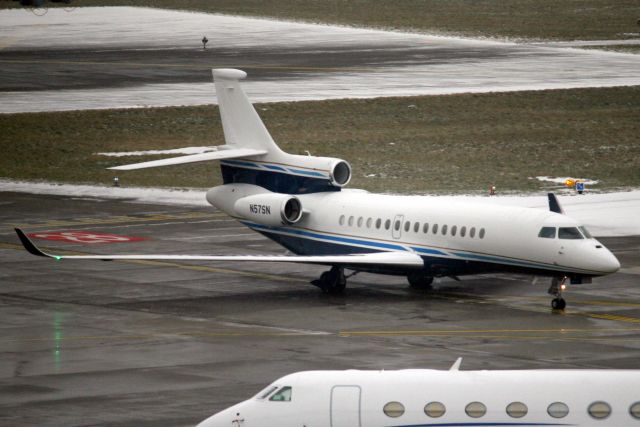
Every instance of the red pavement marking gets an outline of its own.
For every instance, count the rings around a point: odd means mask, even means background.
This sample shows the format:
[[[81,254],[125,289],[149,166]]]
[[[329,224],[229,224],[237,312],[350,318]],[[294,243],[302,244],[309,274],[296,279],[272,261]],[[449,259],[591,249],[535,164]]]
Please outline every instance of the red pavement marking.
[[[123,243],[147,240],[147,238],[143,237],[128,236],[111,234],[77,231],[67,231],[63,232],[44,232],[28,234],[28,237],[39,239],[89,244],[100,243]]]

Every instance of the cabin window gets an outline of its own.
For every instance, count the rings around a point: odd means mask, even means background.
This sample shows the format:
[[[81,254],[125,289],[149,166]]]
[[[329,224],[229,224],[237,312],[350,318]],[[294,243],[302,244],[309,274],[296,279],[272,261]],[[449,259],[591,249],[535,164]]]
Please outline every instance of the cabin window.
[[[404,229],[406,233],[407,232],[410,230],[411,226],[411,222],[410,221],[408,221],[406,222],[405,223]]]
[[[483,239],[485,236],[485,229],[483,228],[481,228],[478,235],[480,239]]]
[[[636,419],[640,419],[640,402],[637,402],[630,406],[629,412],[632,417]]]
[[[461,227],[460,234],[461,237],[465,237],[466,233],[466,226],[462,226],[464,227]]]
[[[446,411],[445,405],[440,402],[431,402],[424,406],[424,411],[426,415],[432,418],[438,418],[444,415]]]
[[[344,225],[345,219],[345,215],[341,215],[339,219],[339,223],[340,225]]]
[[[429,232],[429,223],[424,223],[423,228],[423,233],[426,234]]]
[[[479,418],[485,415],[486,413],[486,407],[483,403],[479,402],[473,402],[469,404],[465,407],[465,411],[468,416],[474,418]]]
[[[292,393],[292,388],[288,386],[284,386],[269,399],[271,401],[287,402],[291,401]]]
[[[383,406],[383,411],[386,415],[390,417],[395,418],[399,417],[404,414],[405,410],[404,406],[399,402],[390,402]]]
[[[611,407],[606,402],[598,401],[600,402],[595,402],[591,404],[588,408],[588,412],[591,417],[595,419],[604,419],[608,417],[611,413]]]
[[[359,217],[357,223],[358,228],[360,228],[362,226],[363,222],[363,217]]]
[[[457,226],[453,225],[455,226],[452,226],[451,231],[451,235],[454,236],[456,235],[457,231]]]
[[[354,217],[352,216],[350,216],[348,220],[348,224],[349,226],[353,226],[354,221]]]
[[[446,224],[442,226],[442,230],[441,231],[442,235],[446,235],[448,226]]]
[[[542,227],[538,235],[538,237],[545,238],[549,238],[554,239],[556,236],[556,228],[554,227]]]
[[[559,402],[554,402],[548,406],[547,411],[550,416],[554,418],[563,418],[567,416],[569,412],[569,408],[568,407],[565,403]]]
[[[470,230],[470,237],[473,238],[475,237],[476,228],[474,227],[473,226]]]
[[[583,235],[588,239],[592,239],[593,237],[590,233],[586,228],[585,226],[580,226],[579,228]]]
[[[390,229],[391,223],[390,219],[387,219],[385,222],[385,229],[388,230]]]
[[[379,229],[380,229],[382,223],[380,218],[379,217],[376,221],[376,228]]]
[[[262,392],[258,394],[258,399],[264,399],[267,397],[274,391],[279,387],[276,386],[269,386]]]
[[[561,239],[583,239],[583,237],[577,227],[560,227],[558,231],[558,237]]]
[[[438,228],[438,224],[433,224],[432,229],[432,234],[437,234]]]
[[[527,407],[524,403],[520,402],[512,402],[506,407],[506,411],[509,416],[513,418],[521,418],[525,416],[528,412],[528,408]]]
[[[402,221],[396,220],[394,225],[394,229],[397,231],[400,230],[401,222]]]
[[[371,228],[372,223],[372,219],[370,216],[367,220],[366,225],[367,228]]]
[[[420,229],[420,223],[418,222],[417,221],[414,225],[414,233],[418,233]]]

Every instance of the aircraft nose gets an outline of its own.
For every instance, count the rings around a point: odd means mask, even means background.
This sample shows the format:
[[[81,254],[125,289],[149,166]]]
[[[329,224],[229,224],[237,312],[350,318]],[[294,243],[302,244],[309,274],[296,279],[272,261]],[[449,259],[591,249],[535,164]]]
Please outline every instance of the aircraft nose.
[[[597,250],[605,250],[600,254],[599,261],[599,266],[600,270],[601,270],[607,274],[616,273],[620,268],[620,263],[616,256],[607,249],[603,247]]]

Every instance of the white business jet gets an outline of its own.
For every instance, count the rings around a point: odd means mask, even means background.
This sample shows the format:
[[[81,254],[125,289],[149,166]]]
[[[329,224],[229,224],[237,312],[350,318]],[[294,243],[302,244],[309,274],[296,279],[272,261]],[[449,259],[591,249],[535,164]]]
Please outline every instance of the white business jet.
[[[285,153],[275,143],[240,85],[247,73],[234,69],[215,69],[213,75],[226,143],[214,151],[110,168],[118,171],[216,160],[220,161],[224,185],[212,188],[205,194],[208,202],[253,230],[263,234],[293,252],[295,256],[129,255],[50,255],[40,250],[18,229],[18,235],[29,253],[59,259],[121,260],[125,259],[288,262],[326,265],[332,267],[312,283],[328,293],[342,292],[346,284],[344,270],[406,276],[413,287],[430,287],[434,277],[454,277],[478,273],[512,272],[551,277],[552,308],[563,309],[566,305],[562,295],[567,279],[574,284],[589,282],[591,278],[616,272],[621,267],[615,256],[589,234],[585,227],[564,214],[554,194],[549,195],[550,210],[498,206],[466,201],[439,201],[435,198],[373,194],[360,190],[345,189],[352,176],[351,165],[342,159]]]
[[[279,379],[252,398],[220,412],[200,423],[198,427],[409,427],[538,426],[625,427],[640,426],[640,370],[558,370],[458,371],[459,359],[450,371],[427,370],[369,371],[350,370],[344,371],[311,371],[295,373]]]

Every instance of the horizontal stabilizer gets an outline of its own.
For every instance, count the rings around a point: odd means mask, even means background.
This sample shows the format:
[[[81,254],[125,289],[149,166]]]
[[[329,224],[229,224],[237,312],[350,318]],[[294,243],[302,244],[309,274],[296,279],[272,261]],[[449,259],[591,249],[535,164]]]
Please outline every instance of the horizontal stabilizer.
[[[215,151],[204,153],[182,156],[163,159],[119,166],[107,168],[113,170],[131,170],[155,167],[174,165],[198,162],[227,159],[241,158],[258,156],[266,154],[267,150],[263,150],[244,148],[233,148],[229,149],[219,149]]]
[[[188,255],[138,255],[134,254],[122,255],[55,255],[47,253],[38,248],[20,229],[16,228],[15,230],[23,245],[28,252],[34,255],[52,258],[59,260],[71,259],[82,260],[101,260],[105,261],[120,260],[161,260],[184,261],[241,261],[264,262],[281,262],[332,265],[350,265],[354,266],[367,265],[396,266],[422,268],[424,264],[422,258],[415,254],[407,252],[382,252],[347,255],[307,256],[280,256],[262,255],[232,256]]]

